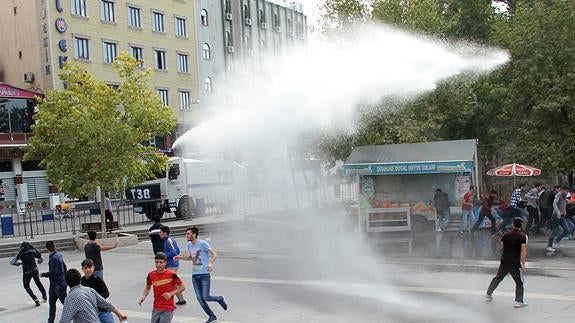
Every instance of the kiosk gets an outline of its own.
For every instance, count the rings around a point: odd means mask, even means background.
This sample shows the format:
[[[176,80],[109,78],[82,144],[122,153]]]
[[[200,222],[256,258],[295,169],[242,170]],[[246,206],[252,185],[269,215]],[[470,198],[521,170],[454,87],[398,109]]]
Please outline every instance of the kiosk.
[[[435,190],[440,189],[448,194],[452,219],[457,221],[461,213],[461,203],[463,196],[469,189],[471,184],[477,186],[477,196],[480,196],[478,183],[479,177],[477,155],[477,139],[463,140],[359,147],[355,147],[343,167],[343,175],[356,177],[359,188],[359,222],[361,228],[368,232],[425,230],[429,224],[435,224],[437,229],[437,216],[432,203]]]

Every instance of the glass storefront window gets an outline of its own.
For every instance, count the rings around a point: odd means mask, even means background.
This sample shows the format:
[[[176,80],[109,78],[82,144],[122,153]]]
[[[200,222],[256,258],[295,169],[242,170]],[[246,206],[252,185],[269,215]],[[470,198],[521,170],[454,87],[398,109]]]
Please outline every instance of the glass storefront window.
[[[31,126],[34,122],[33,119],[35,100],[31,99],[22,99],[0,98],[0,133],[32,133]]]

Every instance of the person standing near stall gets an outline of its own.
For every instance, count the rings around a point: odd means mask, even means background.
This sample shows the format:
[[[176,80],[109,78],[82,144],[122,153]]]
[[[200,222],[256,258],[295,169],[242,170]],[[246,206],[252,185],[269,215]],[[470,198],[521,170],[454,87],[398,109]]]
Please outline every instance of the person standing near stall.
[[[459,233],[463,233],[469,230],[469,224],[472,218],[473,201],[475,194],[475,186],[470,184],[469,191],[464,194],[462,204],[462,212]]]

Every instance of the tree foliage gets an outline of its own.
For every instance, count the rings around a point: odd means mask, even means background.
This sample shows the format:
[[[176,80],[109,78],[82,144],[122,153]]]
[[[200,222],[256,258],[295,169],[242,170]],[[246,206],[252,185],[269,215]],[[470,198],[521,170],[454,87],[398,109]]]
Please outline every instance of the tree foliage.
[[[125,181],[138,183],[147,179],[155,172],[165,167],[167,160],[152,147],[143,144],[154,135],[163,135],[170,132],[175,126],[175,119],[170,108],[165,106],[157,95],[146,85],[150,76],[150,71],[138,69],[138,62],[126,53],[121,53],[113,65],[122,81],[117,88],[110,86],[103,81],[94,79],[79,63],[67,63],[60,78],[68,87],[63,90],[48,91],[40,103],[38,112],[35,116],[36,124],[33,128],[33,137],[25,157],[42,158],[42,163],[47,166],[47,174],[49,181],[70,197],[77,198],[94,193],[97,187],[107,191],[120,191]]]
[[[380,105],[379,113],[360,118],[357,134],[344,142],[356,144],[400,143],[404,139],[419,138],[423,141],[433,139],[454,139],[479,138],[484,161],[492,164],[517,161],[542,167],[548,173],[565,172],[572,169],[575,159],[575,106],[573,97],[575,88],[575,2],[568,0],[544,0],[540,1],[518,0],[493,1],[489,0],[371,0],[366,7],[370,9],[366,19],[381,22],[447,40],[468,40],[507,49],[512,57],[508,64],[487,76],[471,77],[464,75],[443,81],[434,92],[428,93],[392,112]],[[339,16],[332,11],[342,10],[347,13],[358,9],[341,1],[335,7],[332,1],[326,1],[326,6],[331,6],[330,19]],[[500,10],[503,3],[507,9]],[[396,118],[403,113],[400,121]],[[422,125],[414,128],[413,124]]]

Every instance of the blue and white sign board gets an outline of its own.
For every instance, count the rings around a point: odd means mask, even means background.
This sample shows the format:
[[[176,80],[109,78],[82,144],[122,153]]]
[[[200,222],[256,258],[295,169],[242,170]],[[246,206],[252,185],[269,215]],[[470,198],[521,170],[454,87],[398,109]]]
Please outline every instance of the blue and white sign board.
[[[355,164],[343,165],[343,173],[346,176],[361,175],[387,175],[410,174],[452,173],[465,172],[473,172],[473,161],[445,161],[443,162],[415,162],[397,163],[375,164]]]

